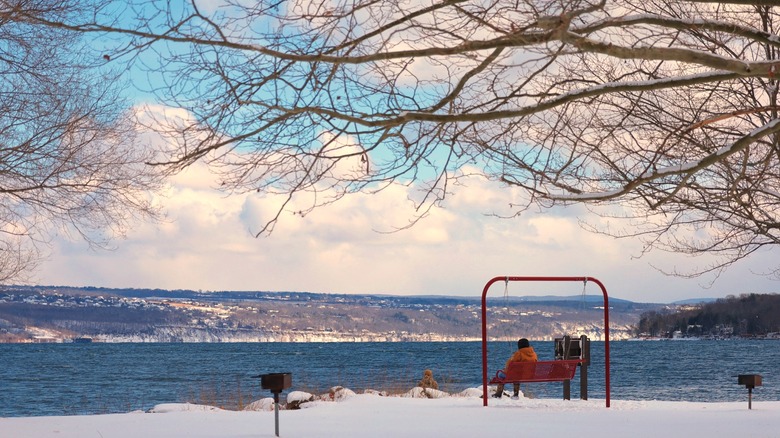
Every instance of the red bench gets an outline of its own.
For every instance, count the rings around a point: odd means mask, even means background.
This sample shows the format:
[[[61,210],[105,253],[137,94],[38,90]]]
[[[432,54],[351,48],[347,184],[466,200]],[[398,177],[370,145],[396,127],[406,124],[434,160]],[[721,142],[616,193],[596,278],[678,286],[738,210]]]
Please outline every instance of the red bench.
[[[576,372],[577,366],[582,362],[582,358],[573,360],[562,360],[527,362],[511,362],[506,370],[499,370],[496,374],[489,382],[489,384],[497,384],[539,382],[548,382],[572,380]],[[498,376],[503,372],[505,375],[502,377]]]

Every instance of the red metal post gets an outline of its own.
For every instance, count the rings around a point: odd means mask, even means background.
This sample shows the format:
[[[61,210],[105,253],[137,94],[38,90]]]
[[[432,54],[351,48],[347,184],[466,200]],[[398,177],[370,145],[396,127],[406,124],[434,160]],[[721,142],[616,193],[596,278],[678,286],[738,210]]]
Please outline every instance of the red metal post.
[[[487,322],[486,301],[487,293],[492,284],[498,281],[549,282],[573,281],[592,282],[597,284],[601,289],[603,295],[604,311],[604,324],[605,344],[604,348],[605,360],[605,381],[606,407],[610,408],[610,358],[609,335],[609,303],[607,291],[603,284],[599,280],[592,277],[543,277],[523,276],[519,277],[505,276],[503,277],[495,277],[486,283],[482,295],[482,354],[483,376],[483,406],[488,406],[488,393],[487,389],[488,383],[487,337]]]

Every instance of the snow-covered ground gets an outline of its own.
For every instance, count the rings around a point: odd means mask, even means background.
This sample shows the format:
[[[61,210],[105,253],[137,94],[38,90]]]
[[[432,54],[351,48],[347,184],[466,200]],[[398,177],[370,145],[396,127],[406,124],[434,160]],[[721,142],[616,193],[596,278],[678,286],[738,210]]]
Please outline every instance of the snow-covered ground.
[[[413,391],[405,396],[384,396],[377,394],[355,394],[347,390],[330,400],[318,400],[302,404],[300,410],[279,410],[280,437],[449,437],[521,436],[526,437],[687,437],[780,437],[780,401],[753,400],[752,410],[748,410],[747,400],[722,403],[611,400],[611,408],[605,408],[605,400],[508,399],[490,399],[488,407],[483,407],[478,388],[455,396],[443,394],[441,398],[415,398]],[[275,417],[272,398],[253,403],[251,410],[227,411],[207,406],[188,404],[161,404],[148,412],[83,416],[0,418],[0,438],[242,438],[275,436]],[[305,398],[306,393],[288,393],[293,398]]]

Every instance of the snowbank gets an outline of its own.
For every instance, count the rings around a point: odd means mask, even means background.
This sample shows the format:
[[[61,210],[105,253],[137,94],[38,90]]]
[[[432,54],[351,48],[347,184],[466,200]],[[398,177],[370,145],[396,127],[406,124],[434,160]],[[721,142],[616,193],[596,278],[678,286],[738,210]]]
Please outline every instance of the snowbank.
[[[753,410],[747,410],[747,402],[717,403],[612,400],[612,407],[606,409],[604,400],[568,401],[545,399],[491,399],[489,407],[484,408],[476,390],[439,398],[383,396],[376,393],[354,394],[329,400],[316,399],[302,404],[300,410],[284,410],[279,413],[280,437],[339,437],[429,437],[434,436],[467,437],[515,434],[525,437],[660,437],[713,437],[717,436],[776,437],[780,402],[753,400]],[[272,404],[265,399],[257,401],[259,409],[237,412],[190,404],[171,404],[159,405],[147,412],[87,416],[0,418],[0,436],[20,438],[83,438],[87,437],[118,438],[227,438],[274,437],[274,416]],[[305,393],[295,396],[306,398]]]

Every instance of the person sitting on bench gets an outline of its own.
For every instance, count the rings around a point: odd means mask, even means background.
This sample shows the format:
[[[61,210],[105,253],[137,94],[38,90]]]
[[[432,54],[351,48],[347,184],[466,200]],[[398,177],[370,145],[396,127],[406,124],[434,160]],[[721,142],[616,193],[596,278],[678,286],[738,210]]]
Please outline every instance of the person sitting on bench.
[[[518,339],[518,348],[509,359],[506,363],[505,368],[506,370],[511,362],[534,362],[538,361],[537,355],[527,339],[525,338]],[[498,399],[502,397],[504,390],[504,383],[498,383],[496,393],[492,396]],[[514,392],[513,397],[519,397],[519,383],[514,383],[513,386]],[[503,378],[506,376],[501,373],[498,375]]]

